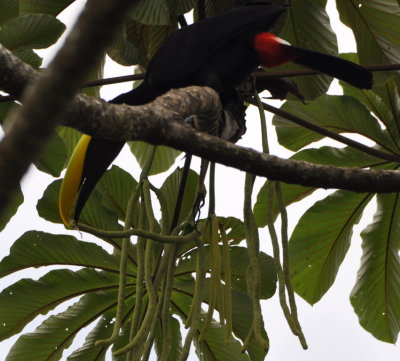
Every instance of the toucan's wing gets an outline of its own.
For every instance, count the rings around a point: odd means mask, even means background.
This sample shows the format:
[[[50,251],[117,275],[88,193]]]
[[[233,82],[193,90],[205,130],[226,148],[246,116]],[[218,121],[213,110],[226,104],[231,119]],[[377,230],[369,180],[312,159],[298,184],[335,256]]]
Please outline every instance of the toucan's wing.
[[[269,29],[286,9],[284,7],[268,4],[263,5],[254,5],[236,8],[216,16],[208,18],[184,28],[172,34],[160,48],[150,63],[147,70],[148,76],[148,81],[152,86],[160,88],[173,87],[176,83],[179,87],[182,79],[188,79],[194,74],[213,56],[228,44],[238,39],[242,40],[242,34],[248,35],[248,41],[242,46],[249,46],[251,50],[252,35]]]

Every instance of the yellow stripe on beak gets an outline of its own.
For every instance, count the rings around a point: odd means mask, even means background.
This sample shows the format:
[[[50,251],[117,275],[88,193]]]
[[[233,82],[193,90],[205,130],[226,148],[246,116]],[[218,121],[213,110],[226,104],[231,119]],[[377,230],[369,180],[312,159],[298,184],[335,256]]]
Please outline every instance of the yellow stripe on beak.
[[[65,226],[70,227],[72,224],[72,216],[75,203],[81,184],[83,170],[87,149],[91,139],[91,136],[83,134],[77,144],[70,159],[62,184],[59,197],[59,212]]]

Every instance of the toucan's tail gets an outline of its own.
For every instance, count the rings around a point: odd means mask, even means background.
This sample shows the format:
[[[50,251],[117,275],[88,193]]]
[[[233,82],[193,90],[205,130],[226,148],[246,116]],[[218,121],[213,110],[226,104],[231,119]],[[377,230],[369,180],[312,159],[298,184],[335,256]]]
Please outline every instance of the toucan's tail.
[[[94,138],[84,134],[79,141],[70,160],[61,188],[59,199],[59,208],[61,217],[65,225],[71,225],[71,219],[76,222],[79,218],[81,212],[90,194],[100,178],[104,174],[108,167],[122,149],[124,142],[114,142],[106,140]]]
[[[352,62],[333,56],[305,49],[290,46],[295,56],[291,61],[297,64],[316,70],[344,81],[356,87],[366,89],[371,89],[373,80],[372,77],[372,73],[363,67]]]
[[[83,135],[79,141],[69,162],[65,176],[63,180],[59,197],[59,209],[62,220],[66,226],[71,226],[71,220],[77,222],[81,212],[90,194],[101,177],[120,152],[125,142],[116,142],[102,139],[94,138],[88,135]],[[139,105],[147,103],[153,100],[158,94],[155,90],[148,86],[145,80],[140,86],[126,93],[121,94],[109,102],[116,104]]]

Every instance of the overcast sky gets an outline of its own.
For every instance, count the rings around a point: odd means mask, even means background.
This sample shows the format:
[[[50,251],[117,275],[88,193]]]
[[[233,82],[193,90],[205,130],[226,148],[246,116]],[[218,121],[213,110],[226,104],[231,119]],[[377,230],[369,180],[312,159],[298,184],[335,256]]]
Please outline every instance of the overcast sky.
[[[274,361],[287,361],[291,360],[302,361],[346,361],[356,359],[366,361],[399,361],[400,347],[378,341],[360,327],[349,301],[349,294],[354,284],[361,254],[360,237],[354,237],[352,244],[333,287],[318,304],[312,307],[298,297],[299,318],[309,345],[308,351],[303,351],[296,337],[292,335],[284,319],[276,296],[271,300],[263,302],[264,320],[270,339],[271,348],[267,360]],[[51,178],[32,168],[22,183],[26,201],[20,208],[17,215],[0,235],[0,259],[7,255],[13,242],[26,231],[32,229],[44,230],[51,233],[65,233],[64,227],[46,222],[38,217],[36,211],[36,204]],[[217,166],[217,190],[219,197],[217,204],[217,214],[228,216],[242,217],[242,194],[244,174],[235,170]],[[339,23],[333,0],[328,0],[328,9],[333,22],[332,26],[338,35],[340,52],[354,51],[354,41],[351,31]],[[261,149],[257,112],[252,109],[248,114],[248,131],[240,143]],[[326,192],[320,191],[311,200],[289,207],[290,227],[293,228],[302,212],[316,200],[325,196]],[[0,280],[0,290],[16,281],[20,276],[38,278],[49,270],[31,270]],[[105,99],[109,99],[131,88],[131,83],[103,87],[102,95]],[[105,77],[131,74],[131,69],[117,66],[108,61],[106,69]],[[138,175],[138,171],[126,149],[116,162]],[[61,14],[61,20],[69,24],[76,14],[78,7],[84,1],[79,1]],[[275,137],[271,135],[270,144],[271,152],[282,157],[287,157],[291,154],[277,144]],[[10,346],[17,340],[17,335],[10,339],[0,343],[0,361],[4,361]],[[67,306],[61,306],[45,316],[41,316],[25,328],[24,332],[33,331],[38,324],[50,315],[64,310]],[[264,229],[261,234],[261,243],[264,250],[271,253],[267,236]],[[372,204],[365,219],[355,230],[356,235],[368,221],[374,210]],[[341,91],[336,81],[329,92],[337,94]],[[84,341],[81,334],[74,346],[78,346]],[[87,235],[77,235],[85,240],[93,239]],[[264,183],[260,178],[256,183],[258,187]],[[64,354],[63,361],[69,354],[68,350]],[[197,360],[196,356],[191,356],[190,360]]]

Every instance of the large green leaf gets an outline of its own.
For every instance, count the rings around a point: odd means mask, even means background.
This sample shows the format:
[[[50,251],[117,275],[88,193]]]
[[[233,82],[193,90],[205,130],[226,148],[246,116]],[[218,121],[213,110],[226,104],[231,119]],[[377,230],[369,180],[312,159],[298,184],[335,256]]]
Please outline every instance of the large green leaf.
[[[236,243],[237,243],[245,239],[244,227],[244,223],[239,219],[234,217],[217,217],[218,219],[218,223],[223,226],[224,226],[227,237],[228,240],[232,240]]]
[[[20,14],[27,14],[36,13],[49,14],[55,16],[59,14],[63,10],[71,4],[75,0],[19,0],[20,6]]]
[[[231,280],[233,288],[242,292],[247,293],[246,274],[249,262],[248,253],[247,249],[243,247],[236,247],[230,247],[230,262],[232,266],[232,271]],[[259,264],[261,276],[261,293],[260,297],[263,299],[267,299],[272,297],[276,290],[276,284],[277,278],[272,258],[261,251],[259,257]],[[180,259],[175,272],[175,276],[185,276],[193,274],[196,270],[197,256],[198,252],[196,248],[191,251],[186,253],[184,257]],[[210,249],[207,245],[205,248],[206,256],[206,269],[210,270],[210,261],[213,257],[210,253]]]
[[[325,9],[326,4],[326,0],[303,0],[301,1],[292,1],[291,6],[287,12],[286,22],[280,34],[280,36],[293,45],[303,48],[309,49],[333,55],[337,55],[338,52],[336,36],[331,29],[329,19]],[[323,94],[327,91],[332,78],[327,76],[319,76],[309,77],[298,77],[294,80],[299,87],[300,93],[304,95],[307,99],[312,99]],[[291,64],[285,66],[281,69],[292,69],[297,67]]]
[[[16,49],[18,50],[13,50],[13,54],[19,58],[22,61],[30,65],[34,68],[37,69],[41,66],[42,62],[43,59],[35,53],[32,49],[28,49],[22,50]]]
[[[165,181],[160,189],[160,191],[163,195],[166,202],[167,209],[166,211],[171,219],[176,205],[177,196],[182,172],[183,169],[177,168]],[[188,213],[192,211],[193,203],[195,199],[198,179],[198,175],[194,171],[190,170],[187,181],[180,214],[179,221],[183,220],[190,214]]]
[[[400,77],[392,77],[380,86],[374,88],[370,91],[361,90],[350,86],[344,83],[342,83],[344,94],[352,96],[364,104],[385,127],[388,134],[393,139],[393,143],[396,143],[399,149],[398,142],[400,135],[400,131],[398,123],[398,119],[400,118],[400,94],[397,82]]]
[[[317,149],[313,148],[305,149],[295,154],[291,159],[307,161],[311,163],[344,167],[366,167],[371,168],[375,166],[391,168],[393,164],[383,162],[382,160],[350,147],[341,148],[337,148],[325,146]],[[312,194],[317,188],[307,187],[291,184],[281,183],[281,187],[283,196],[283,202],[286,207],[305,198]],[[257,201],[254,207],[254,214],[259,227],[264,227],[267,225],[268,199],[268,182],[267,180],[260,190],[257,196]],[[279,209],[276,199],[274,202],[273,217],[278,217]]]
[[[107,272],[99,272],[92,269],[84,269],[74,272],[70,270],[62,269],[64,270],[54,270],[48,273],[37,281],[29,279],[23,279],[15,283],[2,291],[0,295],[0,301],[2,306],[1,319],[0,339],[5,339],[21,331],[24,326],[40,314],[45,314],[50,310],[54,309],[57,305],[75,297],[91,292],[108,291],[118,288],[118,275]]]
[[[116,214],[105,208],[102,204],[102,195],[95,189],[91,194],[87,203],[86,203],[81,215],[80,220],[90,225],[100,229],[113,230],[120,230],[121,228],[118,222]],[[62,223],[62,222],[58,209],[58,202],[61,183],[62,180],[56,180],[48,186],[44,193],[42,198],[37,202],[37,208],[39,216],[51,222],[58,223]]]
[[[67,150],[67,158],[69,159],[71,156],[78,142],[82,135],[82,133],[74,129],[67,127],[59,126],[61,127],[58,127],[57,131],[59,135],[62,139],[63,140]]]
[[[196,4],[197,4],[197,0],[167,0],[167,2],[171,15],[175,15],[175,16],[187,13],[188,12],[193,9]]]
[[[49,142],[38,158],[34,163],[38,169],[51,175],[55,177],[58,177],[63,169],[67,158],[67,153],[66,148],[63,141],[59,135],[54,132]]]
[[[168,25],[170,22],[170,16],[169,11],[166,0],[140,0],[135,2],[132,8],[131,15],[132,18],[140,23],[144,24],[153,25]]]
[[[39,49],[46,48],[55,43],[64,31],[65,29],[65,25],[51,15],[39,14],[35,14],[31,15],[24,15],[10,20],[3,23],[0,29],[0,43],[11,50],[16,50]]]
[[[117,292],[110,291],[86,295],[81,300],[70,307],[64,312],[46,319],[35,331],[21,336],[13,346],[6,358],[6,361],[26,361],[28,356],[30,361],[44,361],[42,360],[54,361],[59,360],[64,350],[69,347],[77,333],[82,329],[94,321],[105,312],[116,307]]]
[[[174,164],[176,159],[181,153],[181,152],[169,147],[163,146],[157,146],[156,150],[150,170],[148,175],[153,175],[161,173],[167,170]],[[143,142],[136,141],[134,142],[128,142],[129,145],[132,152],[136,158],[142,169],[154,146]]]
[[[115,312],[108,312],[107,314],[103,315],[94,328],[90,331],[85,340],[85,343],[79,348],[74,351],[67,359],[67,361],[105,361],[105,356],[106,352],[109,347],[108,345],[95,345],[96,341],[102,339],[106,339],[110,337],[112,333],[113,329],[113,320],[115,317]]]
[[[70,265],[94,268],[118,273],[119,269],[119,259],[115,255],[111,255],[98,245],[91,243],[80,241],[73,236],[61,235],[56,235],[38,231],[28,231],[15,241],[10,250],[10,254],[2,259],[0,263],[0,277],[4,277],[12,273],[31,267],[39,267],[51,265]]]
[[[17,17],[19,12],[19,0],[1,0],[0,3],[0,24],[4,22],[4,20]]]
[[[106,172],[100,180],[98,184],[98,189],[103,197],[103,203],[106,208],[117,214],[120,220],[125,220],[125,217],[129,199],[132,194],[135,190],[138,184],[134,178],[127,172],[117,166],[113,165],[111,169]],[[134,212],[135,224],[137,224],[137,212]]]
[[[133,22],[128,22],[122,25],[119,33],[114,39],[113,43],[107,50],[107,54],[115,61],[122,65],[128,66],[131,65],[135,65],[141,62],[141,61],[145,56],[141,47],[135,45],[132,39],[128,38],[129,34],[128,31],[128,27]]]
[[[19,206],[23,203],[24,199],[24,197],[20,187],[18,187],[16,192],[13,196],[10,203],[2,213],[1,212],[0,219],[0,231],[2,231],[6,226],[10,220],[15,214],[17,211]]]
[[[300,151],[290,158],[296,160],[301,160],[316,164],[329,165],[341,167],[357,167],[361,168],[370,167],[381,165],[386,162],[381,159],[365,153],[351,147],[339,148],[326,146],[319,148],[311,148]],[[388,162],[387,162],[387,164],[393,164]]]
[[[362,232],[363,244],[363,254],[356,284],[351,293],[351,302],[362,326],[380,340],[388,342],[395,343],[400,329],[400,260],[399,256],[400,242],[400,213],[399,194],[378,195],[378,208],[372,223]]]
[[[373,90],[378,96],[381,100],[386,106],[390,113],[393,118],[398,120],[400,117],[400,76],[398,75],[388,79],[382,86],[376,87]],[[398,129],[398,124],[395,122],[389,124],[384,123],[390,130],[400,132]],[[383,119],[379,118],[384,122],[384,118]]]
[[[268,195],[269,181],[266,181],[260,190],[257,196],[257,200],[254,206],[254,216],[258,227],[265,227],[268,223],[268,207],[269,199]],[[293,203],[297,202],[312,194],[317,188],[305,187],[293,184],[280,183],[282,191],[283,197],[283,202],[286,207]],[[273,214],[274,220],[279,213],[279,205],[275,199],[274,204]]]
[[[372,140],[385,149],[396,150],[397,146],[393,142],[391,138],[383,131],[376,120],[364,106],[354,98],[347,96],[334,96],[324,95],[309,104],[305,105],[294,102],[286,102],[281,109],[313,123],[324,127],[336,133],[358,133]],[[295,124],[281,117],[274,116],[273,120],[277,130],[279,142],[290,150],[298,150],[307,145],[323,138],[323,136],[317,133]]]
[[[209,326],[205,334],[203,342],[198,342],[195,337],[194,342],[196,349],[196,353],[200,361],[210,361],[214,360],[223,361],[252,361],[247,354],[241,352],[241,344],[236,340],[232,340],[228,345],[226,342],[226,326],[222,326],[216,322],[212,322]]]
[[[244,342],[252,324],[252,302],[248,295],[242,292],[232,289],[232,324],[234,335]],[[189,311],[192,300],[194,288],[194,280],[185,280],[179,279],[175,284],[175,289],[172,295],[172,303],[174,311],[185,320]],[[199,345],[195,343],[196,347],[200,347],[201,350],[208,349],[206,360],[221,360],[225,360],[224,356],[220,354],[219,346],[226,343],[226,329],[214,323],[212,327],[218,327],[219,331],[213,330],[209,330],[210,334],[216,337],[215,344],[215,348],[208,344],[214,342],[208,337],[205,338],[203,345]],[[248,355],[245,352],[245,360],[249,360],[249,356],[252,361],[260,361],[264,360],[266,353],[253,337],[249,344]],[[207,278],[204,297],[205,302],[208,302],[209,279]],[[229,354],[233,361],[240,357],[241,352],[237,355]],[[268,337],[262,325],[262,333],[266,339]],[[199,329],[199,333],[203,326],[201,323]],[[237,360],[243,360],[241,358]]]
[[[182,338],[179,321],[171,315],[169,318],[169,326],[171,334],[171,339],[170,350],[168,358],[170,360],[179,360],[182,350]],[[161,356],[162,347],[165,337],[164,333],[163,335],[161,324],[159,323],[157,328],[157,332],[155,342],[155,350],[158,356]]]
[[[177,19],[171,19],[171,23],[168,25],[145,25],[133,20],[129,20],[126,25],[126,39],[134,44],[135,47],[139,49],[140,52],[138,57],[139,63],[143,68],[147,68],[148,62],[152,58],[159,48],[169,36],[173,32],[177,30]]]
[[[245,340],[250,329],[252,325],[252,317],[248,317],[253,314],[253,309],[252,300],[245,294],[234,289],[232,289],[232,322],[233,326],[234,334],[243,341]],[[250,343],[247,351],[250,357],[251,361],[264,361],[267,352],[259,345],[257,341],[253,338]],[[262,324],[262,333],[265,339],[269,339],[264,329],[264,327]]]
[[[338,191],[323,200],[316,203],[304,214],[293,231],[289,244],[289,254],[291,265],[291,277],[294,290],[303,298],[311,304],[317,303],[334,282],[337,273],[350,245],[353,227],[359,220],[365,207],[374,195],[354,193],[346,191]]]
[[[400,11],[399,3],[394,0],[365,0],[361,2],[358,0],[337,0],[336,2],[341,21],[352,29],[357,42],[357,46],[359,58],[362,64],[377,64],[400,63],[400,38],[399,33]],[[382,73],[374,73],[375,81],[382,82],[389,75]]]

